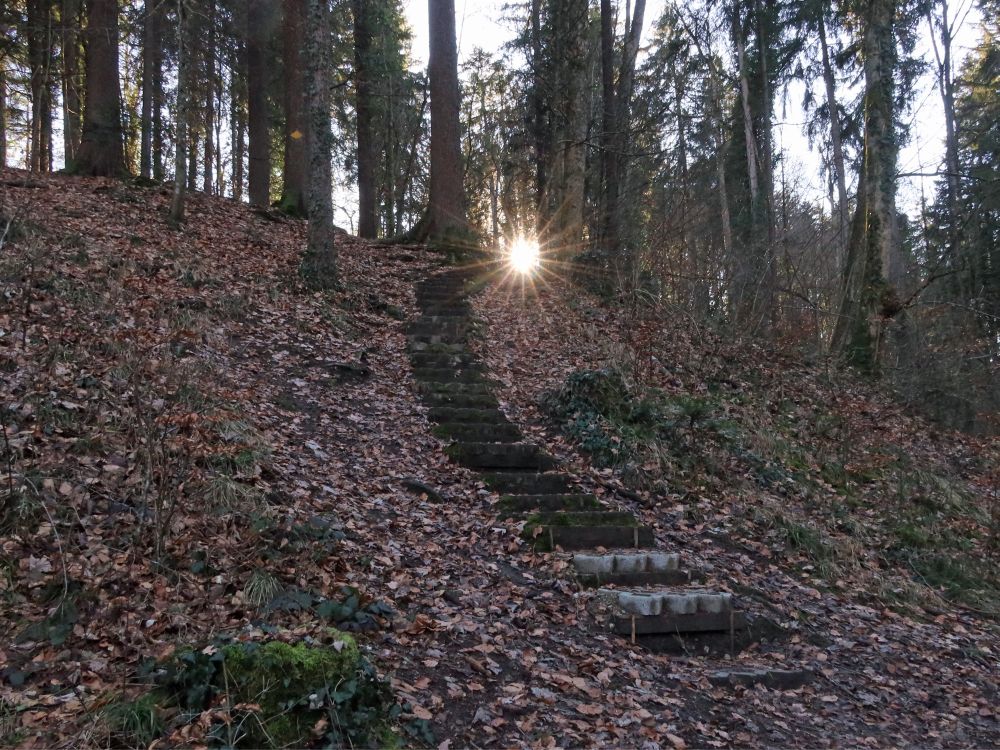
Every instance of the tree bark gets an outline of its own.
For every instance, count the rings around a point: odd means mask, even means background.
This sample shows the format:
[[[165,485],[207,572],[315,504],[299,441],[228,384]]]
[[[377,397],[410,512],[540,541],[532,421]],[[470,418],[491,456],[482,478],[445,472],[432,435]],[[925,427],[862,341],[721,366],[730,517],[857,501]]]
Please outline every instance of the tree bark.
[[[251,205],[266,206],[270,203],[270,144],[269,121],[270,117],[267,93],[267,63],[268,45],[273,17],[272,0],[248,0],[246,57],[247,61],[249,156],[249,197]]]
[[[333,138],[330,121],[330,101],[331,83],[327,59],[330,47],[329,10],[326,0],[306,0],[308,38],[307,45],[306,88],[309,134],[308,239],[306,252],[302,263],[301,272],[307,284],[314,288],[325,289],[337,284],[337,265],[333,226],[331,159]]]
[[[602,234],[611,228],[614,220],[611,214],[613,202],[617,200],[617,183],[613,184],[614,164],[614,130],[616,126],[615,85],[615,70],[614,51],[615,33],[614,12],[611,0],[601,0],[600,10],[601,32],[601,63],[602,109],[601,155],[600,159],[601,167],[600,213]],[[605,251],[610,252],[613,248],[607,244],[605,236]]]
[[[177,99],[175,134],[174,183],[169,216],[173,223],[178,224],[184,220],[188,157],[187,152],[187,141],[190,97],[191,57],[188,47],[190,33],[188,28],[190,21],[184,0],[176,0],[177,23],[178,63]]]
[[[152,173],[154,77],[154,67],[156,59],[155,49],[159,44],[155,21],[156,14],[155,5],[157,0],[145,0],[142,19],[143,38],[142,55],[142,81],[140,155],[140,176],[145,179],[151,179]]]
[[[357,158],[359,205],[358,235],[365,238],[375,238],[377,233],[376,195],[375,176],[376,158],[373,128],[373,65],[372,52],[373,32],[371,13],[371,0],[353,0],[354,21],[355,107],[357,118]]]
[[[846,244],[848,225],[848,212],[849,208],[847,190],[845,161],[842,136],[842,126],[836,96],[836,83],[830,59],[822,7],[818,19],[818,34],[820,39],[824,81],[830,120],[830,130],[835,176],[838,194],[838,213],[840,220],[841,241]],[[842,272],[843,258],[838,258],[837,268]],[[838,249],[839,255],[843,255],[842,249]]]
[[[30,77],[31,109],[29,148],[29,169],[38,173],[52,171],[52,118],[53,100],[52,69],[54,62],[53,52],[55,45],[51,0],[27,0],[27,42]]]
[[[0,59],[0,168],[5,168],[7,165],[7,79],[6,75],[5,62]]]
[[[431,117],[429,235],[440,238],[466,232],[468,228],[465,210],[460,128],[460,101],[454,0],[429,0],[429,28],[430,38],[429,65]]]
[[[124,155],[119,72],[118,0],[87,0],[86,57],[86,97],[80,147],[74,167],[76,173],[92,176],[121,176],[127,173]]]
[[[609,219],[605,230],[606,244],[609,253],[620,265],[619,271],[627,277],[632,276],[634,257],[623,257],[622,225],[628,162],[626,151],[627,132],[631,117],[631,99],[633,91],[635,67],[644,16],[645,0],[636,0],[633,16],[627,27],[614,102],[614,124],[611,143],[611,166],[606,187]]]
[[[894,87],[897,59],[894,21],[896,9],[895,0],[868,0],[865,6],[862,47],[865,84],[864,101],[864,148],[857,203],[854,215],[846,263],[841,308],[833,339],[833,348],[846,363],[870,374],[879,372],[885,326],[899,311],[899,302],[891,281],[894,274],[893,264],[899,253],[899,239],[895,201],[898,144],[895,130]]]
[[[204,134],[205,140],[203,160],[203,191],[207,196],[213,193],[215,150],[217,146],[214,139],[215,133],[215,112],[216,44],[216,5],[214,0],[209,0],[206,18],[206,22],[208,26],[207,43],[204,55],[205,64],[204,91],[205,96],[204,107]]]
[[[305,94],[302,53],[304,42],[303,22],[305,13],[304,0],[284,0],[283,41],[283,50],[285,78],[284,99],[284,154],[282,207],[288,212],[298,216],[306,216],[306,178],[308,167],[308,149],[307,128],[304,117]]]
[[[563,46],[561,98],[563,105],[563,125],[559,150],[562,164],[557,220],[559,234],[557,246],[562,253],[576,254],[583,235],[583,217],[585,193],[586,162],[585,144],[588,111],[586,105],[588,47],[589,7],[587,0],[563,0],[559,9],[558,30]]]
[[[61,11],[62,88],[63,96],[63,125],[64,163],[68,166],[74,163],[80,145],[82,119],[80,67],[80,51],[81,35],[80,30],[81,0],[62,0]]]

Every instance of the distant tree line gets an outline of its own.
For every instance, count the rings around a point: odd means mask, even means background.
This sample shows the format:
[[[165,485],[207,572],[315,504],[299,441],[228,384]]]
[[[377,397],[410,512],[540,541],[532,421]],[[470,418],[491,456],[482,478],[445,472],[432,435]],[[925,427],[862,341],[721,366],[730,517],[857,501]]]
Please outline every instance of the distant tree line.
[[[502,51],[471,50],[458,73],[454,0],[429,0],[430,56],[426,75],[409,65],[410,35],[398,0],[11,0],[0,11],[0,160],[44,173],[61,160],[74,173],[174,181],[174,219],[182,220],[184,194],[197,190],[330,222],[331,171],[348,176],[358,191],[353,225],[362,237],[476,237],[497,245],[516,234],[537,234],[556,267],[597,280],[606,291],[657,301],[738,334],[808,345],[866,373],[887,376],[902,395],[962,427],[980,429],[1000,405],[996,378],[1000,350],[1000,4],[977,0],[983,27],[975,50],[960,67],[954,40],[972,5],[941,0],[739,0],[669,4],[659,18],[647,18],[645,0],[522,0],[506,6],[506,20],[518,33]],[[916,79],[931,73],[943,113],[943,159],[919,170],[899,163]],[[791,85],[805,91],[806,135],[821,157],[825,200],[806,187],[800,161],[777,137]],[[935,174],[936,187],[909,216],[896,205],[899,182],[913,170]],[[333,240],[321,226],[310,240],[316,253]],[[929,54],[915,55],[920,37],[932,40]]]

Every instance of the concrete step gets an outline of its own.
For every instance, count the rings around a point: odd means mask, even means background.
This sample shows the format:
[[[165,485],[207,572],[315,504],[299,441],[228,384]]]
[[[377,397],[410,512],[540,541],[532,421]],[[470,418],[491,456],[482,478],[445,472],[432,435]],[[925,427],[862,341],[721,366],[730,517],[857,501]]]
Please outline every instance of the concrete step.
[[[447,332],[445,333],[408,333],[407,338],[408,344],[416,350],[422,344],[436,345],[441,344],[464,347],[468,337],[468,331],[460,333]]]
[[[409,340],[407,349],[411,354],[416,353],[457,354],[467,353],[469,348],[463,343],[432,343],[416,340]]]
[[[436,407],[429,410],[428,416],[430,420],[440,424],[449,423],[492,424],[511,424],[503,412],[498,409],[463,409],[447,407]]]
[[[542,452],[537,445],[529,443],[499,443],[477,442],[466,443],[462,442],[449,445],[444,451],[456,462],[468,468],[483,469],[522,469],[543,470],[554,466],[554,460]]]
[[[713,685],[733,687],[737,686],[746,687],[761,685],[773,690],[792,690],[797,689],[808,683],[813,677],[812,671],[807,669],[794,670],[784,669],[746,669],[736,670],[717,671],[709,675],[709,680]]]
[[[675,586],[690,583],[692,579],[691,572],[680,570],[680,554],[651,552],[638,553],[576,554],[573,559],[578,581],[584,586],[597,587],[606,585],[627,586]]]
[[[457,354],[449,354],[425,352],[415,352],[410,354],[410,363],[415,368],[460,368],[479,365],[479,361],[477,357],[468,351]]]
[[[503,494],[563,494],[573,492],[571,478],[567,474],[555,472],[546,473],[528,472],[501,472],[483,473],[483,480],[491,490]]]
[[[470,317],[472,314],[471,308],[466,302],[456,301],[426,301],[428,302],[419,303],[418,306],[422,316],[463,316]]]
[[[597,596],[611,608],[610,627],[614,632],[634,638],[638,636],[714,632],[724,632],[741,629],[747,625],[745,616],[734,609],[732,595],[724,592],[660,589],[644,590],[600,589]]]
[[[504,517],[533,512],[581,511],[597,510],[601,507],[597,497],[591,494],[513,494],[503,495],[496,507]]]
[[[456,336],[464,335],[470,330],[472,322],[467,318],[462,318],[447,322],[442,322],[426,321],[419,319],[412,322],[407,326],[406,331],[408,336],[419,336],[423,335],[432,336],[441,336],[445,335]]]
[[[423,382],[438,383],[448,383],[452,382],[465,383],[485,383],[485,372],[482,367],[477,365],[464,368],[414,368],[412,372],[415,379]]]
[[[514,443],[524,440],[521,432],[514,424],[466,423],[442,423],[432,428],[432,432],[435,436],[456,441],[478,443]]]
[[[415,323],[446,326],[464,324],[468,323],[472,321],[472,316],[467,314],[450,315],[440,314],[429,314],[424,312],[418,317],[412,321]]]
[[[536,550],[551,550],[558,546],[567,550],[589,549],[596,547],[651,547],[654,542],[652,528],[639,526],[635,517],[630,512],[614,511],[561,511],[557,512],[540,512],[532,515],[527,519],[523,532],[524,538],[532,541]]]
[[[440,381],[418,381],[417,388],[421,393],[449,393],[459,395],[492,395],[494,389],[492,383],[485,381],[473,382],[451,381],[442,382]]]
[[[448,391],[425,391],[422,396],[424,403],[431,407],[447,407],[473,409],[497,409],[499,404],[495,397],[488,393],[468,393]]]

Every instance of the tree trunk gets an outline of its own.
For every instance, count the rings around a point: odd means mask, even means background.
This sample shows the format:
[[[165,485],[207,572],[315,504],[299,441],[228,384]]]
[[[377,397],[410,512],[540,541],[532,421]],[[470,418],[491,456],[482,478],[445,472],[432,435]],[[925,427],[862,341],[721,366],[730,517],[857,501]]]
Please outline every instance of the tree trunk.
[[[121,176],[126,174],[123,140],[119,78],[118,0],[87,0],[86,59],[86,98],[80,147],[74,168],[77,173],[92,176]]]
[[[645,0],[636,0],[633,17],[627,27],[614,104],[614,124],[611,143],[611,166],[607,186],[608,215],[609,219],[605,232],[607,249],[619,264],[619,272],[627,278],[632,276],[634,259],[631,254],[623,258],[622,225],[623,211],[626,200],[626,188],[628,160],[626,152],[627,133],[631,117],[631,102],[636,61],[644,16]]]
[[[0,60],[0,168],[5,168],[7,165],[7,82],[5,66],[5,61]]]
[[[232,144],[231,150],[232,166],[232,192],[234,200],[241,203],[244,195],[245,181],[244,165],[246,150],[246,89],[243,74],[245,67],[245,48],[238,39],[231,53],[230,68],[229,95],[230,100]]]
[[[150,179],[152,175],[153,121],[153,100],[155,49],[159,44],[155,21],[156,14],[155,5],[157,0],[145,0],[142,21],[143,36],[142,53],[142,80],[140,156],[140,176],[145,179]]]
[[[531,0],[530,35],[532,54],[532,84],[531,97],[532,101],[531,122],[535,153],[535,193],[536,221],[540,224],[535,228],[540,230],[546,191],[548,154],[545,115],[545,99],[543,93],[542,51],[541,28],[541,8],[542,0]]]
[[[586,106],[587,71],[589,32],[589,3],[585,0],[562,0],[557,19],[558,32],[564,46],[561,64],[564,68],[560,96],[563,106],[563,125],[559,150],[562,163],[560,193],[557,211],[558,247],[561,252],[573,254],[578,251],[583,234],[583,216],[585,193],[586,161],[585,144],[588,112]]]
[[[894,80],[897,64],[896,40],[894,26],[895,0],[868,0],[865,9],[862,43],[865,81],[864,104],[864,148],[857,202],[848,249],[841,308],[833,340],[833,347],[846,363],[870,374],[878,373],[886,323],[899,312],[899,302],[891,281],[894,273],[893,264],[900,250],[895,201],[897,153],[898,149],[894,118]]]
[[[183,0],[176,0],[177,18],[178,64],[177,99],[175,134],[174,184],[169,216],[173,223],[178,224],[184,220],[185,210],[185,193],[187,178],[187,142],[190,96],[191,70],[191,57],[188,45],[190,34],[188,26],[191,22]]]
[[[376,238],[377,230],[375,183],[376,155],[373,128],[373,55],[372,46],[374,29],[372,25],[371,13],[373,9],[371,0],[353,0],[354,20],[355,104],[357,119],[357,159],[359,202],[359,236],[366,238]]]
[[[601,154],[600,158],[601,168],[600,213],[602,234],[613,226],[612,207],[617,200],[617,181],[613,179],[614,169],[614,129],[616,125],[614,44],[615,40],[615,19],[611,0],[601,0],[600,12],[601,28],[601,61],[602,111]],[[609,253],[613,250],[605,236],[604,250]]]
[[[314,288],[325,289],[337,284],[337,266],[333,224],[331,159],[333,138],[330,121],[330,100],[331,86],[328,59],[330,44],[328,0],[306,0],[308,38],[307,43],[306,89],[309,134],[308,239],[306,252],[302,263],[301,272],[307,284]]]
[[[273,17],[272,0],[249,0],[247,18],[247,41],[246,45],[249,136],[249,198],[251,204],[266,207],[270,201],[270,144],[269,121],[270,117],[267,92],[268,45]]]
[[[948,0],[934,0],[926,9],[937,66],[937,78],[939,90],[942,100],[945,123],[945,160],[947,195],[947,203],[949,215],[949,249],[952,255],[957,254],[961,208],[959,179],[958,137],[955,108],[955,85],[952,59],[953,29],[950,23]],[[934,18],[934,6],[940,7],[940,17]],[[939,40],[935,38],[935,30],[939,36]],[[958,259],[953,257],[952,262],[957,263]],[[940,41],[940,49],[936,43]]]
[[[454,0],[429,0],[429,32],[430,38],[429,67],[431,117],[429,235],[433,237],[455,239],[455,233],[465,233],[468,228],[465,212],[459,112],[460,102]]]
[[[51,0],[27,0],[27,41],[30,78],[31,112],[29,136],[29,167],[31,171],[40,172],[52,171],[52,127],[53,89],[52,82],[53,52],[55,45]]]
[[[284,71],[284,154],[282,208],[291,214],[305,217],[307,212],[306,199],[306,181],[308,155],[307,128],[304,118],[305,97],[302,52],[304,41],[303,21],[305,13],[304,0],[284,0],[283,41]]]
[[[849,208],[847,190],[845,161],[842,137],[842,128],[836,96],[836,83],[830,59],[822,8],[818,20],[818,30],[821,46],[823,73],[827,102],[830,118],[830,130],[836,183],[838,194],[838,212],[840,223],[841,242],[846,243],[848,227],[848,212]],[[843,257],[839,257],[837,267],[842,273]],[[838,255],[843,256],[842,246],[838,251]]]
[[[204,92],[205,96],[204,113],[204,132],[205,142],[203,160],[203,192],[207,195],[213,194],[213,185],[215,154],[216,144],[214,139],[215,133],[215,112],[216,44],[216,5],[214,0],[209,0],[206,21],[208,28],[208,40],[204,56],[205,62]]]
[[[152,49],[152,90],[151,95],[152,117],[151,133],[152,141],[151,150],[152,178],[157,181],[163,181],[165,176],[164,159],[164,137],[163,112],[165,103],[164,82],[164,54],[162,38],[166,31],[165,10],[165,3],[155,3],[153,7],[153,32],[156,38],[156,42]]]
[[[61,11],[62,88],[63,96],[63,125],[64,163],[68,166],[74,163],[79,146],[81,134],[82,113],[80,92],[81,88],[79,56],[80,50],[80,28],[81,0],[62,0]]]

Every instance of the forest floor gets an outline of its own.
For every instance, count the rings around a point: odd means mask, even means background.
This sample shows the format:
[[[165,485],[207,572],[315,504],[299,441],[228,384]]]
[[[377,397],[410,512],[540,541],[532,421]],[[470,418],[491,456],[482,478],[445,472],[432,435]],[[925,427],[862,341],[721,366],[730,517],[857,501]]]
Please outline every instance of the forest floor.
[[[430,428],[409,373],[404,325],[415,314],[413,285],[437,269],[437,258],[424,250],[338,237],[343,286],[335,293],[307,293],[296,278],[305,224],[194,193],[182,231],[167,225],[167,190],[6,170],[0,174],[0,233],[8,226],[0,259],[0,367],[3,526],[0,536],[0,747],[189,746],[227,721],[226,705],[214,705],[192,720],[165,711],[151,734],[115,721],[114,709],[147,692],[144,664],[226,635],[243,640],[323,638],[332,617],[316,603],[343,600],[345,585],[360,592],[359,642],[404,709],[398,721],[405,742],[435,746],[993,746],[1000,745],[996,560],[998,444],[930,427],[869,386],[794,356],[719,338],[682,316],[632,317],[552,278],[526,296],[510,283],[490,286],[474,300],[484,324],[477,345],[502,386],[497,395],[514,422],[578,473],[582,486],[636,513],[714,587],[735,592],[745,609],[778,623],[785,637],[733,657],[650,654],[600,629],[587,612],[589,598],[566,578],[567,555],[531,553],[515,522],[498,520],[494,495],[471,473],[450,463]],[[623,472],[595,465],[547,420],[538,398],[577,369],[623,370],[634,388],[651,388],[683,418]],[[811,670],[814,679],[794,690],[716,686],[708,677],[736,665]]]

